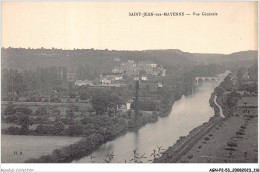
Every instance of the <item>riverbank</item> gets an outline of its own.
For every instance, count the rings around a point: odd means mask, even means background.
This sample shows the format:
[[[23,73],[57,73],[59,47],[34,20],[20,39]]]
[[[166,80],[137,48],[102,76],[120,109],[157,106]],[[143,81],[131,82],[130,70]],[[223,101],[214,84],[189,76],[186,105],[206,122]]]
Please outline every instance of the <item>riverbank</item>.
[[[180,138],[173,146],[168,148],[165,152],[163,152],[160,158],[155,158],[153,162],[156,163],[175,163],[179,161],[191,148],[198,141],[203,138],[204,134],[205,135],[218,124],[224,120],[220,114],[222,112],[216,102],[217,98],[215,89],[214,91],[211,95],[209,101],[210,106],[214,109],[214,113],[215,113],[213,117],[209,119],[209,121],[191,130],[187,136],[180,137]],[[209,138],[210,137],[205,137],[203,142],[205,143]]]
[[[232,92],[227,90],[232,84],[230,86],[230,80],[229,76],[224,82],[220,84],[220,87],[217,87],[211,95],[209,102],[212,107],[214,108],[215,114],[208,122],[192,130],[188,136],[180,138],[175,144],[164,152],[160,158],[154,160],[155,163],[258,163],[258,115],[250,112],[240,111],[237,108],[238,101],[242,98],[234,89]],[[243,109],[246,110],[249,108],[244,105]]]
[[[91,133],[89,136],[85,137],[80,141],[69,146],[66,146],[59,149],[54,150],[51,154],[45,155],[38,158],[35,158],[26,160],[26,163],[68,163],[73,161],[73,160],[81,158],[81,157],[89,155],[103,144],[125,134],[126,132],[136,130],[144,126],[148,123],[154,123],[158,121],[158,117],[164,117],[168,115],[169,115],[170,110],[169,110],[165,112],[154,113],[150,114],[149,115],[144,112],[140,116],[136,118],[132,118],[127,124],[118,127],[117,130],[111,131],[114,132],[108,135],[104,136],[105,135],[98,135],[98,133]],[[172,101],[168,104],[173,104],[174,100],[170,100]],[[107,127],[110,128],[112,127]]]
[[[43,155],[46,155],[50,153],[54,150],[62,147],[66,145],[70,145],[77,142],[81,140],[81,137],[73,137],[51,136],[26,136],[22,135],[18,136],[8,135],[2,135],[1,138],[1,162],[4,163],[22,163],[32,157],[39,157]]]

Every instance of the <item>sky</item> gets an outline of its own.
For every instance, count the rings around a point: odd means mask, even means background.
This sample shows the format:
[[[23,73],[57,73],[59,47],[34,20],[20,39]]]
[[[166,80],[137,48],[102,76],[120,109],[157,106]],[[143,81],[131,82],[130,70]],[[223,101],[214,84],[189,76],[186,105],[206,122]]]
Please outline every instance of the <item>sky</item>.
[[[1,43],[2,47],[44,48],[83,49],[87,49],[132,50],[163,49],[179,49],[186,52],[199,53],[222,53],[227,54],[240,51],[253,50],[258,50],[257,41],[258,37],[257,24],[258,20],[257,7],[257,2],[2,2],[2,38]],[[148,17],[129,16],[129,12],[154,12],[158,13],[171,12],[183,12],[191,15],[179,16],[158,16]],[[200,13],[205,12],[218,13],[218,16],[194,16],[193,12]]]

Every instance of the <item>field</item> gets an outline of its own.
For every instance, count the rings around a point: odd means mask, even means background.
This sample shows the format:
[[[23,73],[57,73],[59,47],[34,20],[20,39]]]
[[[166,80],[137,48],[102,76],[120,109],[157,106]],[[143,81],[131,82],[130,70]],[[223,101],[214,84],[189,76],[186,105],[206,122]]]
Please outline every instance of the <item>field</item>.
[[[257,135],[258,121],[258,117],[253,117],[249,118],[243,117],[231,117],[218,125],[214,128],[202,138],[181,158],[179,162],[199,163],[257,163],[258,159],[258,154],[257,143],[258,139]]]
[[[78,137],[67,137],[45,136],[29,136],[7,135],[2,135],[1,138],[1,162],[4,163],[21,163],[30,158],[37,158],[43,155],[45,155],[49,154],[55,149],[62,148],[60,147],[67,146],[80,140],[82,138]]]

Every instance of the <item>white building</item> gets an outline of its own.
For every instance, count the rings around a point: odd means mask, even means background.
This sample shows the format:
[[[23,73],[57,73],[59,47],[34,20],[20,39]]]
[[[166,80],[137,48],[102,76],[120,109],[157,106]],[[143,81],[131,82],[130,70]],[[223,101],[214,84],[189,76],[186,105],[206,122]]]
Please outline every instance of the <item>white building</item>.
[[[139,77],[134,77],[134,80],[137,81],[139,80]]]
[[[163,85],[160,81],[157,86],[159,87],[157,88],[162,88],[163,86]]]
[[[141,80],[146,81],[148,80],[147,76],[142,76]]]
[[[111,80],[105,79],[107,78],[102,78],[101,80],[101,84],[104,85],[106,85],[111,84]]]
[[[154,68],[158,67],[157,66],[157,64],[147,64],[150,66]]]
[[[126,104],[126,109],[129,110],[131,109],[131,105],[133,102],[133,100],[131,98]]]
[[[124,78],[121,76],[117,76],[113,79],[116,81],[122,80]]]
[[[93,82],[88,80],[77,80],[75,83],[75,85],[80,86],[89,85],[93,85]]]

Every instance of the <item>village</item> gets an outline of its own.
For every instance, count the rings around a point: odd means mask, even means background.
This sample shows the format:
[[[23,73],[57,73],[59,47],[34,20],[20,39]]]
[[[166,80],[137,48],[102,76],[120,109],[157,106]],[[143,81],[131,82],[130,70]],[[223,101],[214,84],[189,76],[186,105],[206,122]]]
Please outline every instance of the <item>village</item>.
[[[166,75],[166,71],[161,65],[157,64],[150,60],[146,60],[138,62],[131,60],[124,62],[121,61],[120,58],[114,58],[114,67],[110,73],[101,73],[97,79],[91,80],[86,79],[84,80],[77,80],[77,72],[70,71],[66,72],[63,68],[58,68],[57,72],[57,76],[62,76],[66,75],[66,79],[69,86],[69,91],[61,91],[53,89],[44,90],[39,93],[41,94],[31,96],[30,93],[26,96],[15,93],[13,94],[17,97],[12,101],[22,102],[35,102],[44,102],[43,105],[49,103],[49,105],[53,105],[56,103],[87,103],[88,101],[81,99],[77,89],[81,87],[89,87],[94,90],[95,89],[101,89],[117,87],[126,87],[130,84],[139,81],[141,87],[151,87],[148,89],[155,91],[159,88],[163,88],[163,80]],[[130,104],[134,101],[131,97],[124,102],[121,108],[129,110],[130,108]],[[2,101],[10,101],[12,100],[4,100]],[[37,103],[40,105],[42,103]]]
[[[134,127],[139,126],[144,123],[156,121],[159,112],[164,113],[168,111],[172,103],[173,99],[178,99],[182,96],[182,91],[176,92],[174,97],[168,94],[172,86],[166,76],[166,71],[161,65],[157,64],[150,60],[136,62],[132,60],[122,61],[118,58],[114,58],[114,66],[110,73],[101,73],[95,80],[79,80],[76,72],[70,71],[66,72],[65,68],[57,68],[56,72],[58,77],[60,76],[64,80],[63,85],[68,86],[63,88],[47,85],[48,86],[36,92],[32,91],[16,92],[8,92],[7,96],[2,97],[2,129],[4,133],[11,134],[44,135],[53,135],[78,136],[85,135],[91,132],[85,132],[94,128],[84,127],[85,119],[91,118],[96,120],[110,115],[112,121],[114,117],[117,121],[121,120],[119,124],[125,128]],[[140,115],[144,115],[140,120],[134,121],[135,92],[135,87],[136,81],[139,81],[140,89],[139,93],[140,97],[138,102],[140,111]],[[23,129],[23,125],[20,121],[24,115],[26,122],[25,129]],[[58,123],[62,128],[57,131],[54,128]],[[66,80],[63,78],[66,73]],[[79,131],[72,130],[77,128]]]

